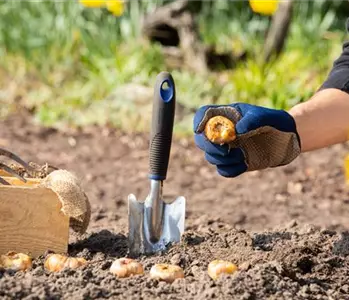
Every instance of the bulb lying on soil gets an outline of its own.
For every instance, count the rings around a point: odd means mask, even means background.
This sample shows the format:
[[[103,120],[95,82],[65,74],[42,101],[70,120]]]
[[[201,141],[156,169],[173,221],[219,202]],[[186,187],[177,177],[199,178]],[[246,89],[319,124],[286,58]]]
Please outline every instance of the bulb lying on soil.
[[[87,262],[84,258],[74,257],[68,257],[64,255],[58,254],[50,254],[46,259],[44,265],[45,269],[52,272],[58,272],[62,270],[67,268],[71,269],[75,269],[85,265],[87,264]]]
[[[128,258],[120,258],[115,260],[112,264],[110,268],[110,272],[120,278],[123,278],[132,276],[136,275],[140,275],[144,273],[143,265],[135,260]]]
[[[216,279],[222,274],[232,274],[238,270],[238,267],[234,264],[228,261],[220,260],[213,260],[208,266],[208,274],[211,278],[215,280]]]
[[[215,116],[208,120],[205,127],[205,134],[208,139],[213,143],[221,145],[230,143],[236,139],[235,125],[234,124],[231,120],[222,116]]]
[[[22,253],[10,252],[6,255],[1,255],[0,258],[0,267],[1,267],[15,271],[25,271],[32,268],[32,261],[31,257]]]
[[[176,265],[162,264],[156,264],[151,268],[150,273],[150,277],[153,279],[170,283],[179,278],[184,278],[184,272],[182,268]]]

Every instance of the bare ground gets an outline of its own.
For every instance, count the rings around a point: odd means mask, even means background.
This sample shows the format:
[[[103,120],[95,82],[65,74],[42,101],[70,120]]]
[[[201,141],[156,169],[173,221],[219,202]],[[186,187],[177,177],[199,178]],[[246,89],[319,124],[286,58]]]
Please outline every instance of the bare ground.
[[[187,198],[187,229],[182,243],[173,247],[165,254],[141,258],[146,270],[146,275],[121,280],[108,273],[108,269],[113,259],[127,255],[127,195],[132,192],[140,198],[147,196],[149,188],[147,177],[148,164],[148,136],[138,135],[132,136],[106,128],[89,127],[83,130],[71,130],[63,132],[35,125],[27,115],[10,117],[1,123],[0,145],[14,151],[26,160],[42,163],[46,162],[75,173],[80,177],[93,209],[92,219],[87,233],[80,238],[72,237],[69,251],[71,255],[82,256],[93,262],[81,270],[67,270],[57,274],[45,274],[41,259],[35,260],[33,270],[24,274],[0,271],[0,299],[243,299],[349,299],[349,216],[349,192],[344,180],[343,160],[348,151],[348,147],[341,145],[302,155],[289,166],[246,174],[234,179],[226,179],[217,175],[215,169],[204,161],[203,155],[190,140],[174,140],[168,177],[163,190],[168,198],[183,195]],[[149,279],[148,271],[154,262],[169,262],[181,265],[185,271],[186,277],[171,284],[156,282]],[[208,263],[214,259],[228,259],[239,265],[239,271],[233,275],[223,277],[215,282],[208,277],[206,270]]]

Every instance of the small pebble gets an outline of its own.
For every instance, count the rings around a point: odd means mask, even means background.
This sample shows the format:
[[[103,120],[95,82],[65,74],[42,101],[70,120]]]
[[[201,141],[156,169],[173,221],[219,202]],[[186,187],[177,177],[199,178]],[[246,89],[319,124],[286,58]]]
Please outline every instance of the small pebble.
[[[243,271],[246,271],[250,269],[251,267],[251,266],[250,262],[246,261],[239,265],[239,269]]]
[[[287,192],[290,194],[299,194],[303,192],[303,185],[301,183],[297,182],[289,182],[287,186]]]
[[[178,253],[176,254],[173,256],[172,255],[171,261],[170,259],[171,264],[176,265],[180,265],[180,264],[182,260],[181,254]]]
[[[296,227],[298,225],[297,221],[293,219],[293,220],[290,221],[286,226],[287,229],[290,229]]]

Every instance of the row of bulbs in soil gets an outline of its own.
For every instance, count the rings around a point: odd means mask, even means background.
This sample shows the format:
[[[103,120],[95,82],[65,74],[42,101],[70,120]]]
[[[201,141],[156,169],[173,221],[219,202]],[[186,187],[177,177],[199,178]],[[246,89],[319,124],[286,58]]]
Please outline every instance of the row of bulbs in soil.
[[[50,272],[59,272],[65,269],[76,269],[87,265],[89,262],[83,258],[79,257],[70,257],[60,254],[49,254],[46,258],[44,264],[45,269]],[[134,259],[124,257],[114,260],[109,270],[114,275],[119,278],[125,278],[137,275],[144,275],[144,267],[140,262]],[[21,271],[26,271],[32,269],[32,258],[26,254],[13,252],[10,252],[6,255],[0,255],[0,269],[2,268],[16,272]],[[184,271],[180,266],[171,264],[154,264],[150,270],[149,274],[152,279],[170,283],[180,278],[184,278]],[[208,275],[213,279],[217,279],[222,274],[232,274],[239,269],[236,265],[228,261],[220,260],[215,260],[210,262],[207,269]]]

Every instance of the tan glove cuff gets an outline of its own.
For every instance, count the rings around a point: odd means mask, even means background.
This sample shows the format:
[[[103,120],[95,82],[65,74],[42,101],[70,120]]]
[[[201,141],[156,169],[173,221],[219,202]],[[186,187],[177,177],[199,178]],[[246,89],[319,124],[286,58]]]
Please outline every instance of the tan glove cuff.
[[[237,135],[236,140],[229,145],[231,148],[240,147],[244,153],[246,165],[248,171],[259,170],[270,167],[274,167],[286,165],[293,161],[301,152],[296,134],[279,131],[273,127],[265,126],[242,135]]]

